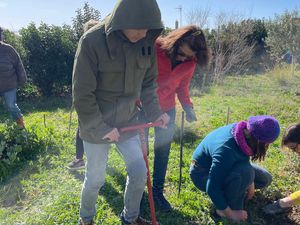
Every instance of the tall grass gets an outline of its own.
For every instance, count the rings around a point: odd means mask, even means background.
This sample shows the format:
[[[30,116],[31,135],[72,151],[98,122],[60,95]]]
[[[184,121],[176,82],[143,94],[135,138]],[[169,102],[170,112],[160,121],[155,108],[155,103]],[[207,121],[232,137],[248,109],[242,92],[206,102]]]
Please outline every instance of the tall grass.
[[[297,72],[299,75],[299,71],[295,71],[294,68],[287,64],[278,64],[271,70],[267,72],[267,75],[273,78],[274,79],[282,85],[286,85],[293,81],[295,77],[296,75],[297,77]]]

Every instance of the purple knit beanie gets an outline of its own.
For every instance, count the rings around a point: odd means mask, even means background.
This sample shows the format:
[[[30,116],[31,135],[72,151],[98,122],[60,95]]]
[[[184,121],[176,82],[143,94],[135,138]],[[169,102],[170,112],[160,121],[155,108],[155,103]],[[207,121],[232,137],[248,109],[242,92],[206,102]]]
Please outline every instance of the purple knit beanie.
[[[248,129],[253,136],[253,137],[261,142],[268,144],[274,142],[278,137],[280,133],[280,127],[279,123],[274,117],[265,115],[261,115],[259,116],[253,116],[248,118],[247,127],[247,131]]]

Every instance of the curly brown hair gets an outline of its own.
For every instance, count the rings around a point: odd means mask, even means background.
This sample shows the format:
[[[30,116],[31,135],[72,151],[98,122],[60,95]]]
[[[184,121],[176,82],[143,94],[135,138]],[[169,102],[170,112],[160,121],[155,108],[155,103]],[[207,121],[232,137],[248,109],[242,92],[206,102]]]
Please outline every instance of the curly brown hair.
[[[166,51],[172,62],[176,59],[177,53],[180,46],[185,43],[191,48],[191,50],[195,52],[196,59],[199,66],[203,67],[208,65],[210,61],[211,57],[211,52],[207,44],[205,36],[202,30],[197,26],[193,25],[189,25],[175,30],[171,32],[167,35],[163,37],[159,37],[157,41],[161,44],[161,48]]]
[[[284,132],[281,143],[282,147],[287,145],[289,143],[295,143],[300,144],[300,123],[296,124],[294,124],[287,127]]]

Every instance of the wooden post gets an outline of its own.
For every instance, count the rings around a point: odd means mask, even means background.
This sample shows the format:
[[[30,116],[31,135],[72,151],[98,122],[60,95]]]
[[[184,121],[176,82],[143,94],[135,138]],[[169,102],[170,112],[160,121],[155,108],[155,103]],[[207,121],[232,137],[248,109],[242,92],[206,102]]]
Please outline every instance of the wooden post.
[[[46,129],[46,115],[45,114],[43,115],[44,121],[44,126]]]
[[[230,108],[228,105],[227,111],[226,124],[227,126],[229,124],[230,116]]]
[[[74,107],[72,106],[70,111],[69,120],[68,133],[70,137],[71,124],[72,118],[72,114]]]

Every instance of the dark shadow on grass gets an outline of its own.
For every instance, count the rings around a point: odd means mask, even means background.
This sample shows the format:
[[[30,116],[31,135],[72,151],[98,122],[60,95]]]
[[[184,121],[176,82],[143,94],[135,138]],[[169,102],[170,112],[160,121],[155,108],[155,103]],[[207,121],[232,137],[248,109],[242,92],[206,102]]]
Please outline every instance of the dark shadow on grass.
[[[257,192],[254,198],[246,203],[245,204],[245,209],[248,213],[248,220],[242,223],[244,225],[295,225],[299,225],[299,222],[295,221],[292,217],[291,212],[292,214],[292,210],[290,213],[285,213],[277,215],[272,215],[274,216],[264,214],[262,210],[262,206],[263,207],[267,204],[272,202],[272,200],[266,198],[262,193],[258,192]],[[216,210],[214,206],[212,206],[210,210],[211,212],[211,217],[215,222],[215,224],[225,223],[226,224],[240,224],[238,223],[232,222],[226,219],[223,219],[218,216],[215,211]]]
[[[75,179],[76,179],[82,183],[84,182],[85,174],[84,170],[69,170],[69,173],[73,175]]]
[[[24,176],[17,176],[20,174],[16,173],[15,173],[12,175],[3,182],[0,185],[0,207],[6,208],[9,207],[16,206],[18,201],[24,198],[25,196],[24,192],[22,187],[21,180],[24,179]],[[25,177],[25,180],[27,176],[28,178],[27,171],[33,172],[32,171],[32,169],[24,168],[23,167],[22,173],[26,174]]]
[[[184,214],[178,210],[177,209],[173,209],[171,212],[167,213],[157,212],[156,216],[159,223],[163,224],[164,225],[199,225],[199,223],[195,221],[192,221],[196,218],[192,218]]]
[[[123,195],[126,181],[126,177],[121,173],[114,167],[107,167],[107,174],[113,177],[117,184],[121,185],[123,188],[122,194],[116,191],[114,187],[110,183],[106,183],[100,192],[106,199],[109,203],[113,209],[117,216],[119,215],[123,208]],[[192,218],[173,208],[172,211],[167,213],[164,213],[157,211],[156,214],[157,221],[164,225],[177,225],[190,224],[188,225],[198,224],[192,222]],[[144,195],[142,199],[142,210],[140,213],[141,217],[151,220],[151,216],[149,206],[148,194],[147,190],[147,186],[145,186],[145,190]]]
[[[106,201],[110,206],[115,215],[119,215],[123,209],[123,200],[124,192],[126,181],[126,176],[119,171],[116,167],[110,166],[108,165],[106,170],[107,174],[106,177],[106,181],[103,187],[100,189],[99,194],[104,197]],[[157,211],[156,213],[157,221],[164,225],[200,225],[193,220],[196,219],[186,215],[177,209],[173,209],[171,212],[165,213]],[[143,208],[145,209],[141,212],[141,216],[151,221],[151,216],[150,214],[148,198],[147,187],[145,186],[144,198],[142,200]],[[74,175],[76,179],[78,179],[83,182],[84,178],[84,174],[79,171],[69,171]],[[114,183],[119,186],[121,186],[121,192],[115,188]],[[107,176],[111,176],[109,179]]]
[[[50,156],[45,159],[42,163],[43,168],[50,168],[51,166],[49,162],[51,158],[51,156],[60,154],[58,148],[53,148],[50,150],[42,151],[29,160],[20,162],[12,168],[9,175],[0,183],[0,207],[7,207],[18,206],[18,202],[26,197],[26,195],[23,191],[23,187],[22,180],[28,179],[31,175],[39,172],[38,166],[41,166],[39,157],[43,158],[43,156],[48,155]]]
[[[123,209],[123,195],[125,187],[126,179],[126,177],[122,174],[115,168],[108,165],[107,164],[106,175],[106,180],[104,184],[99,191],[99,195],[103,196],[112,209],[115,214],[119,215]],[[82,182],[83,184],[85,176],[84,170],[70,170],[69,172],[78,180]],[[116,184],[122,186],[122,193],[121,193],[114,187],[110,181],[112,178]],[[110,176],[110,178],[107,177]]]
[[[113,166],[107,165],[106,173],[107,175],[105,176],[110,176],[109,180],[108,177],[103,187],[100,189],[99,194],[103,196],[111,207],[113,211],[116,215],[120,215],[120,214],[123,209],[124,204],[123,201],[125,187],[126,181],[126,176],[125,176]],[[111,180],[119,186],[121,186],[121,194],[113,185],[111,181],[110,183]]]
[[[100,189],[99,194],[100,195],[104,197],[108,203],[115,214],[116,215],[120,215],[123,209],[123,194],[124,190],[122,193],[118,192],[115,188],[110,182],[106,182],[102,188]]]
[[[190,127],[186,127],[184,128],[183,139],[183,143],[186,145],[192,146],[201,139],[204,138],[195,133],[195,131],[191,130]],[[180,127],[176,126],[176,127],[173,139],[176,144],[180,144]]]
[[[275,199],[269,199],[261,193],[257,192],[253,200],[249,201],[246,205],[246,209],[248,212],[249,216],[248,220],[250,224],[259,225],[257,224],[276,225],[299,225],[299,222],[295,221],[292,217],[292,211],[288,213],[285,213],[273,216],[267,215],[263,213],[262,208],[267,204],[271,203]]]
[[[67,111],[71,109],[72,104],[72,100],[71,97],[40,97],[30,101],[25,101],[18,103],[21,109],[23,114],[27,115],[33,112],[45,111],[50,112],[56,111],[58,109],[63,109]]]
[[[106,177],[107,179],[107,175],[113,177],[119,185],[121,185],[125,186],[126,178],[123,174],[122,174],[115,168],[108,165],[107,166],[106,173]],[[75,178],[76,179],[82,182],[83,182],[85,177],[85,173],[84,170],[69,170],[69,171]]]
[[[30,113],[43,111],[52,112],[57,110],[58,109],[63,109],[67,111],[71,109],[72,104],[72,100],[70,96],[66,96],[68,97],[38,97],[32,98],[29,100],[21,101],[17,101],[17,103],[22,112],[25,116],[30,114]],[[11,119],[11,117],[9,113],[5,107],[3,101],[0,101],[0,122],[2,122],[6,119]]]
[[[107,175],[111,176],[112,177],[113,177],[117,184],[118,184],[125,187],[126,180],[126,176],[119,172],[115,167],[108,165],[106,171]]]
[[[186,215],[180,211],[174,208],[172,208],[172,210],[168,212],[163,212],[156,210],[156,216],[157,222],[158,222],[164,225],[199,225],[199,223],[193,220],[195,220],[196,219]],[[150,206],[149,201],[149,197],[148,192],[145,191],[142,199],[141,210],[140,215],[144,218],[151,220]]]
[[[29,121],[30,117],[31,112],[32,113],[41,112],[54,112],[59,109],[68,112],[70,112],[71,108],[71,98],[69,97],[53,97],[49,98],[41,97],[39,98],[34,98],[29,101],[18,102],[18,106],[19,106],[24,116],[29,116],[29,117],[25,119],[25,127],[28,118]],[[13,121],[10,114],[7,110],[4,105],[4,101],[0,101],[0,123],[6,123],[11,124],[9,123],[15,124],[15,121]],[[47,118],[45,115],[44,118],[46,123],[47,125]],[[74,116],[74,111],[73,114]],[[1,96],[0,99],[1,100]]]
[[[126,182],[126,177],[121,173],[114,167],[107,167],[107,174],[113,178],[118,185],[122,186],[122,194],[119,193],[110,183],[106,182],[102,189],[100,190],[100,194],[104,196],[106,200],[111,206],[115,214],[119,215],[123,208],[123,195]],[[195,218],[192,218],[188,216],[176,209],[172,209],[172,211],[165,213],[156,211],[156,215],[157,221],[164,225],[182,225],[186,224],[193,225],[198,223],[191,221]],[[151,217],[148,198],[147,185],[145,185],[145,190],[141,205],[141,210],[140,215],[144,218],[151,220]]]

